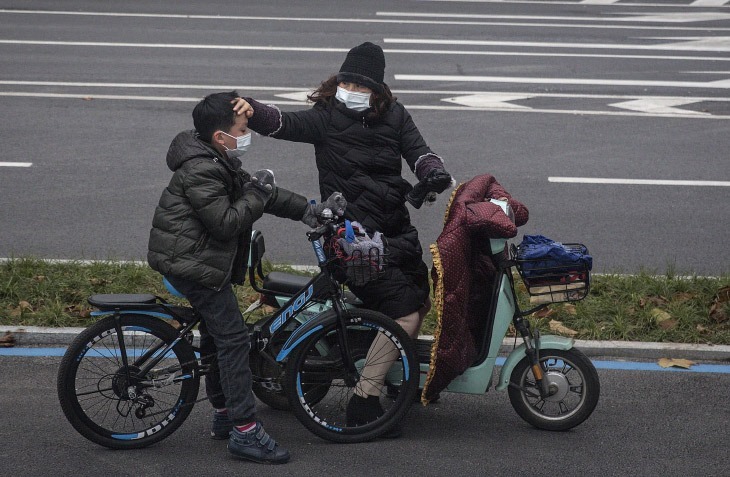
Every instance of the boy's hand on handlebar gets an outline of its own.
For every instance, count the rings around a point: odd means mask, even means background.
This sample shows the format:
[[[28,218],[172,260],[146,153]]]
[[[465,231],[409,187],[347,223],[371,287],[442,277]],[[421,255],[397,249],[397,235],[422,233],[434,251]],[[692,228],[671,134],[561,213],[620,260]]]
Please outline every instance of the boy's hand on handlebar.
[[[240,115],[245,114],[247,118],[251,118],[254,114],[254,110],[248,102],[240,97],[230,103],[234,104],[233,109],[236,115]]]
[[[320,224],[319,219],[323,210],[327,209],[331,210],[333,214],[339,217],[343,216],[347,205],[347,201],[341,192],[335,192],[325,201],[318,204],[308,204],[301,221],[312,228],[317,228]]]
[[[273,171],[268,169],[264,169],[255,172],[251,177],[251,180],[249,188],[263,201],[264,205],[268,203],[276,188],[276,184]]]

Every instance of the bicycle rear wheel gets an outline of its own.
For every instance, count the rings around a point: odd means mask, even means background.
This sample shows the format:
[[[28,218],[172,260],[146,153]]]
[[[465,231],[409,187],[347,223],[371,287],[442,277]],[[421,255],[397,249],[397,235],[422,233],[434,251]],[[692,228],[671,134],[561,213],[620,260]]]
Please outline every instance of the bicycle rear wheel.
[[[175,329],[160,319],[142,315],[126,314],[120,316],[118,329],[115,318],[110,315],[80,333],[68,348],[60,364],[57,382],[57,392],[62,409],[68,420],[79,433],[91,441],[106,447],[116,449],[142,448],[160,441],[176,430],[188,416],[197,398],[199,385],[198,365],[191,345],[182,339],[145,375],[140,375],[140,369],[151,359],[158,357],[166,345],[173,343],[179,336]]]
[[[386,433],[395,427],[405,415],[413,402],[420,381],[419,366],[413,342],[396,322],[382,314],[368,310],[345,310],[347,346],[356,369],[346,370],[339,342],[340,329],[337,320],[324,320],[326,324],[308,336],[295,350],[286,365],[285,384],[291,408],[298,419],[312,432],[322,438],[339,443],[352,443],[372,440]],[[361,425],[347,422],[347,408],[363,369],[381,359],[384,354],[395,355],[395,360],[385,375],[371,378],[383,380],[380,402],[384,412],[376,419]],[[400,389],[394,400],[385,396],[384,387],[394,387]],[[376,339],[387,346],[377,345],[371,349],[371,345]]]

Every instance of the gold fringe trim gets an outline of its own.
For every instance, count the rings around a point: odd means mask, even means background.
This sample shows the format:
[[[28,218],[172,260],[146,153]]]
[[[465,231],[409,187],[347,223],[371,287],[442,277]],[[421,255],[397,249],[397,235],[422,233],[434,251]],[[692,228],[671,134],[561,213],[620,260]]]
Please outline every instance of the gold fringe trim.
[[[457,186],[456,186],[452,192],[445,209],[445,212],[443,221],[444,225],[446,224],[451,208],[453,202],[458,191],[464,183],[461,183]]]
[[[430,366],[421,396],[421,403],[425,406],[430,402],[425,398],[425,394],[432,379],[435,373],[435,366],[437,350],[442,327],[443,308],[444,298],[444,273],[443,266],[437,244],[431,244],[429,248],[433,258],[433,266],[437,272],[438,282],[434,291],[434,301],[433,305],[435,308],[437,316],[437,322],[434,334],[434,341],[431,348],[430,357]],[[464,183],[460,183],[452,192],[446,205],[443,222],[445,226],[448,219],[453,202],[458,191]]]
[[[434,290],[434,305],[437,317],[436,328],[434,332],[434,339],[430,353],[430,364],[428,372],[421,397],[421,403],[425,406],[430,402],[424,397],[435,372],[435,366],[439,340],[442,328],[442,322],[444,298],[444,284],[443,279],[444,273],[440,255],[437,244],[431,244],[430,249],[433,259],[433,266],[436,271],[438,282]]]

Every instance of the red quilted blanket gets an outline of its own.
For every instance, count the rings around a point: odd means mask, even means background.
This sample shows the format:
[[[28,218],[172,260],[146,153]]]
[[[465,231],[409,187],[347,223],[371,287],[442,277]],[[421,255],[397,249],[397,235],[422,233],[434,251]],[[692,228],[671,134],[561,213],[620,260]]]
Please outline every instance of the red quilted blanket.
[[[496,275],[496,268],[491,258],[489,238],[510,238],[516,236],[517,228],[528,221],[528,210],[523,204],[517,201],[490,175],[480,175],[462,184],[455,190],[447,207],[444,228],[437,241],[430,246],[433,257],[434,304],[437,314],[437,325],[434,342],[432,347],[430,368],[421,401],[426,404],[458,376],[472,365],[477,355],[477,332],[484,319],[485,310],[489,310],[489,297],[485,290],[490,290]],[[507,198],[515,216],[515,223],[511,222],[499,206],[487,200]]]

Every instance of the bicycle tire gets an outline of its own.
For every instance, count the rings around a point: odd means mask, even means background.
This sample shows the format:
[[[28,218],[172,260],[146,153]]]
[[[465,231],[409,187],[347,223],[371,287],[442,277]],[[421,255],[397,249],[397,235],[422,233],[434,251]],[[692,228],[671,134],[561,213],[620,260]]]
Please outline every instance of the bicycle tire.
[[[143,377],[133,375],[149,356],[154,356],[153,347],[174,343],[179,337],[178,332],[163,320],[145,315],[124,314],[118,319],[124,335],[124,353],[121,349],[114,316],[108,316],[81,332],[69,346],[61,361],[57,379],[57,391],[62,410],[71,424],[82,436],[95,443],[113,449],[131,449],[147,447],[164,439],[176,430],[185,421],[197,399],[200,382],[198,366],[192,346],[184,339],[178,341],[167,356],[153,368],[168,371],[153,377],[150,373]],[[123,357],[127,358],[127,365],[123,365]]]
[[[554,431],[564,431],[577,426],[586,420],[596,407],[600,393],[600,382],[596,369],[588,358],[578,349],[561,350],[547,349],[540,352],[540,361],[544,374],[554,394],[546,398],[541,398],[528,358],[523,358],[514,368],[510,376],[511,386],[507,389],[511,404],[520,417],[538,429]]]
[[[338,341],[339,326],[336,319],[326,320],[336,313],[330,310],[327,317],[323,316],[323,322],[328,323],[305,338],[293,352],[286,365],[285,384],[290,406],[298,420],[315,435],[327,440],[340,443],[352,443],[370,441],[389,432],[403,419],[414,400],[420,379],[419,366],[413,342],[395,321],[382,314],[370,310],[359,309],[345,311],[348,345],[353,360],[359,368],[348,384]],[[395,386],[401,390],[394,399],[389,399],[383,391],[380,400],[384,412],[379,418],[362,425],[348,425],[346,413],[347,405],[354,392],[354,382],[359,376],[359,372],[365,365],[365,358],[372,342],[379,333],[387,338],[397,349],[397,362],[389,369],[384,387]]]

